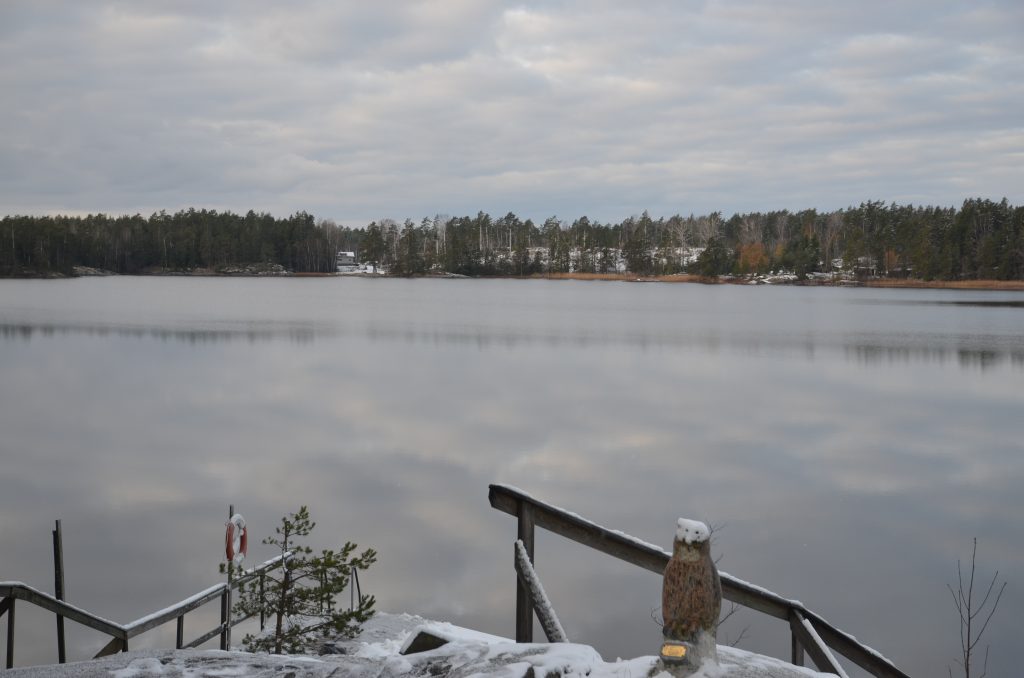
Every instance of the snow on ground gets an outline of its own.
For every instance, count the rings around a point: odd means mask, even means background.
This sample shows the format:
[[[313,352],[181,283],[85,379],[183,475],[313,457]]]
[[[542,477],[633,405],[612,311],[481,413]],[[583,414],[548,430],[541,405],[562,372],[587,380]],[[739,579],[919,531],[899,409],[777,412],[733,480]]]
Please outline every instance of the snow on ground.
[[[607,662],[590,646],[570,643],[548,644],[518,644],[510,640],[407,614],[378,613],[366,624],[356,639],[326,643],[324,649],[339,653],[314,656],[282,656],[208,650],[136,650],[99,660],[15,669],[5,672],[5,678],[153,678],[227,678],[238,676],[261,678],[458,678],[481,676],[488,678],[646,678],[657,664],[654,656]],[[828,676],[781,661],[729,647],[718,647],[718,663],[705,665],[693,678],[806,678]],[[421,631],[448,642],[435,649],[406,655],[400,654]],[[655,650],[660,639],[652,638]]]

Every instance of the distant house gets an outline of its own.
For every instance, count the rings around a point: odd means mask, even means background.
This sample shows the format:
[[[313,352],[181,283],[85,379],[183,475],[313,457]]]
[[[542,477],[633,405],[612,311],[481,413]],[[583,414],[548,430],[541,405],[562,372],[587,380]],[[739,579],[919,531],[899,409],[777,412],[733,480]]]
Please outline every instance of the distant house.
[[[862,256],[857,258],[854,270],[857,277],[876,277],[878,273],[878,266],[877,259],[871,256]]]
[[[358,266],[355,253],[351,251],[338,251],[336,257],[336,270],[340,273],[348,273],[355,272],[358,268]]]

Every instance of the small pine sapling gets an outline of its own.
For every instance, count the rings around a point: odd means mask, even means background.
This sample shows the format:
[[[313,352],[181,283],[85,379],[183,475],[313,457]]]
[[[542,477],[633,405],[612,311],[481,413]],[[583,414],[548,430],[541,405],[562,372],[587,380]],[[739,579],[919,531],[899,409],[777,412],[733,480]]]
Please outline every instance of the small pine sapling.
[[[247,650],[271,652],[275,654],[305,652],[312,642],[326,635],[350,638],[357,634],[361,624],[373,615],[374,597],[360,594],[352,609],[339,608],[334,600],[349,584],[355,571],[365,570],[376,561],[376,552],[370,548],[354,556],[357,546],[349,541],[339,551],[323,550],[318,555],[300,541],[309,535],[317,524],[311,520],[307,507],[302,505],[299,511],[282,518],[281,525],[275,528],[275,535],[265,538],[262,543],[277,547],[283,557],[281,568],[267,573],[263,593],[257,578],[241,582],[234,614],[241,616],[263,615],[274,625],[271,633],[245,636],[242,641]]]

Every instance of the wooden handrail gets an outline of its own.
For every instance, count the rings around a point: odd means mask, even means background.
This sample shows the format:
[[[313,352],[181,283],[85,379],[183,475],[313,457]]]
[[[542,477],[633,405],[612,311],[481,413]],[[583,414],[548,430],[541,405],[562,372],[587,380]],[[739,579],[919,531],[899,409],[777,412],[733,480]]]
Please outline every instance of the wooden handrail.
[[[0,582],[0,597],[23,600],[49,611],[110,636],[121,637],[125,632],[125,627],[89,612],[83,609],[59,600],[53,596],[21,582],[14,582]]]
[[[178,621],[177,639],[179,647],[195,647],[218,635],[223,637],[228,628],[235,626],[250,617],[245,617],[224,622],[187,645],[182,644],[181,621],[188,612],[216,599],[224,599],[229,590],[236,589],[243,583],[281,565],[292,554],[286,553],[245,571],[230,584],[218,583],[171,606],[123,625],[110,621],[21,582],[13,581],[0,582],[0,616],[11,613],[14,600],[22,600],[110,636],[111,640],[95,657],[101,657],[128,649],[128,640],[172,621]],[[7,669],[13,667],[13,621],[8,619]]]
[[[489,501],[492,507],[519,518],[518,538],[526,542],[528,555],[533,558],[533,525],[538,526],[584,545],[661,575],[672,554],[659,547],[618,531],[610,530],[578,515],[539,500],[518,488],[494,483],[489,488]],[[881,678],[910,678],[882,655],[831,624],[819,615],[807,609],[798,601],[792,600],[720,571],[723,597],[738,604],[789,622],[796,616],[808,623],[815,634],[794,635],[794,659],[798,658],[796,648],[819,640],[874,676]],[[517,641],[521,635],[528,640],[532,637],[532,629],[527,629],[517,603]],[[810,654],[813,659],[829,654],[826,647],[816,646]],[[833,670],[827,666],[818,665],[821,670]]]

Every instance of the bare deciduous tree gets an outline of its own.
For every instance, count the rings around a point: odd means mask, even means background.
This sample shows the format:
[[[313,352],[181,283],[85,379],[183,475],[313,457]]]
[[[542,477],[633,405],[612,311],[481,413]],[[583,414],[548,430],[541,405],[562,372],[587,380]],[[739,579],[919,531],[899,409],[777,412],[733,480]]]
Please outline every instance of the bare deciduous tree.
[[[1005,580],[999,585],[995,597],[989,605],[992,594],[996,589],[999,572],[995,572],[980,603],[975,599],[974,590],[976,566],[977,538],[974,537],[970,569],[966,581],[958,558],[957,565],[958,589],[954,590],[951,585],[947,585],[953,598],[960,619],[961,659],[953,661],[963,669],[965,678],[971,678],[972,662],[976,657],[975,650],[978,646],[997,608],[1006,585]],[[979,678],[984,678],[987,672],[989,646],[986,645]],[[952,668],[947,666],[951,678]]]

